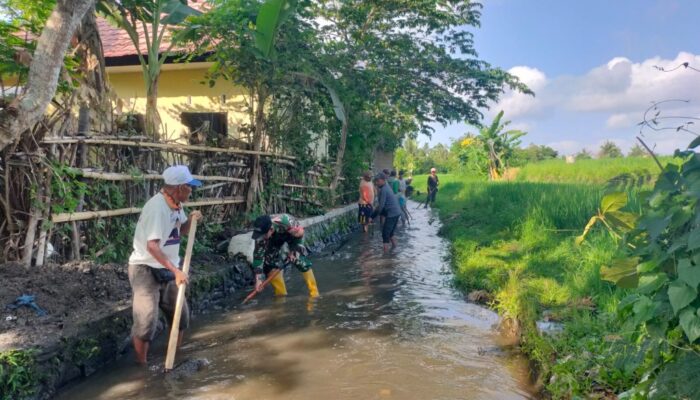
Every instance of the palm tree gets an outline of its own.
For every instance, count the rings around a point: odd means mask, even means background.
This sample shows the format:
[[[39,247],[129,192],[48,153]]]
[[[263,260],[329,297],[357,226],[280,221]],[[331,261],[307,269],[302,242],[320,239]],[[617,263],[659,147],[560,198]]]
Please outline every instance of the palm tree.
[[[648,153],[638,144],[635,144],[630,150],[627,155],[629,157],[648,157]]]
[[[598,158],[619,158],[623,156],[621,149],[613,142],[608,140],[601,145],[598,155]]]
[[[501,122],[505,111],[500,111],[489,126],[483,127],[480,131],[478,138],[484,145],[488,158],[489,180],[498,180],[508,168],[508,161],[512,156],[514,151],[521,143],[520,138],[527,133],[520,130],[504,130],[512,121],[507,121]]]

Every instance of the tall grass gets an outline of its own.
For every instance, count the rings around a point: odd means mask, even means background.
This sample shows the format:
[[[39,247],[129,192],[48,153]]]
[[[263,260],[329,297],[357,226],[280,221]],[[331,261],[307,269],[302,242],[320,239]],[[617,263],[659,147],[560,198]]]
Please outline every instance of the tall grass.
[[[603,338],[618,329],[613,315],[616,305],[624,293],[600,279],[599,266],[609,263],[617,254],[617,243],[604,231],[596,230],[582,246],[575,245],[574,237],[580,234],[588,219],[596,212],[605,189],[603,185],[589,184],[526,182],[495,183],[474,181],[466,177],[442,175],[436,204],[443,224],[441,232],[451,241],[456,285],[464,291],[479,289],[490,291],[494,296],[493,306],[502,314],[520,321],[522,329],[522,349],[541,366],[546,388],[554,398],[569,398],[588,395],[601,387],[618,393],[631,382],[630,373],[618,373],[605,378],[591,376],[589,369],[616,369],[614,364],[619,356]],[[564,332],[556,336],[541,335],[536,327],[536,320],[550,318],[563,322]],[[424,180],[417,177],[413,184],[424,192]],[[583,359],[580,354],[596,354],[595,358]],[[573,361],[564,363],[557,361],[571,356]]]
[[[562,159],[549,160],[525,165],[517,172],[516,181],[543,182],[591,183],[604,183],[611,179],[624,174],[651,178],[658,174],[659,170],[653,159],[646,157],[628,157],[624,158],[578,160],[572,164],[568,164]],[[661,157],[659,161],[664,165],[673,160],[673,157]]]

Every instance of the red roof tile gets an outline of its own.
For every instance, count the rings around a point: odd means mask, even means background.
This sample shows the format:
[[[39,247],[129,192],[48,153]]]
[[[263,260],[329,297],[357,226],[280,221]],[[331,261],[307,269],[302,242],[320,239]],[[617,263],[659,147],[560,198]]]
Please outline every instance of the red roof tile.
[[[97,23],[100,36],[103,45],[104,57],[107,58],[137,55],[136,49],[126,30],[116,27],[103,18],[98,16]],[[142,25],[138,24],[137,28],[137,32],[139,36],[139,47],[142,54],[147,54],[147,47]],[[160,45],[159,52],[167,51],[171,43],[169,42],[170,34],[166,31]],[[190,1],[189,6],[202,11],[210,7],[201,0],[198,2]],[[151,33],[149,30],[149,37]]]
[[[126,30],[114,26],[101,17],[97,17],[97,24],[103,48],[105,58],[128,56],[137,54],[136,49]],[[144,33],[142,27],[138,26],[137,31],[139,35],[139,46],[142,54],[147,54],[147,48]],[[166,37],[167,31],[160,46],[160,51],[166,51],[170,44]]]

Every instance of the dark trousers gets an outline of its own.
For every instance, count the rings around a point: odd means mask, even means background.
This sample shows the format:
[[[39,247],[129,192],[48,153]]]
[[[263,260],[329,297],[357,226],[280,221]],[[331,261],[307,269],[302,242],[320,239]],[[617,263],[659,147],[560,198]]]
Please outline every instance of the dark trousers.
[[[429,203],[432,207],[432,205],[435,201],[437,192],[438,190],[436,187],[435,189],[429,190],[426,201],[426,208]]]
[[[398,222],[400,216],[396,216],[394,217],[387,217],[382,227],[382,238],[384,244],[390,243],[390,239],[394,236],[394,232]]]

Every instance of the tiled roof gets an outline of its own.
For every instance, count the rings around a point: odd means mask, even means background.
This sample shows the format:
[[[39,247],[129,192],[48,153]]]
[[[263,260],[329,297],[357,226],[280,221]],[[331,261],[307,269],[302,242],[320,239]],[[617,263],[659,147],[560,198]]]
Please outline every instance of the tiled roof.
[[[103,18],[98,16],[97,23],[100,36],[103,45],[104,57],[107,58],[137,55],[136,49],[129,36],[126,30],[116,27]],[[147,54],[147,47],[142,25],[137,23],[137,32],[139,35],[139,46],[142,54]],[[170,35],[166,31],[160,45],[159,51],[162,52],[167,50],[170,45]],[[198,10],[203,11],[210,7],[201,0],[197,2],[193,1],[188,2],[189,6]]]
[[[136,49],[126,30],[114,26],[103,18],[97,17],[97,24],[101,40],[103,45],[104,57],[107,58],[137,55]],[[142,54],[147,54],[147,49],[146,42],[142,26],[139,25],[137,29],[139,36],[139,46]],[[170,44],[168,39],[169,35],[166,32],[160,46],[160,51],[166,51]]]

